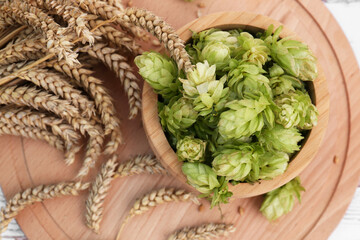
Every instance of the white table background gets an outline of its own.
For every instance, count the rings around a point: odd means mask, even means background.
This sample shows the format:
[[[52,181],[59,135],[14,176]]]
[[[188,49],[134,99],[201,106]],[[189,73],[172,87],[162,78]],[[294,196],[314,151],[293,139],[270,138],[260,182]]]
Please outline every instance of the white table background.
[[[358,64],[360,61],[360,29],[358,23],[360,23],[360,0],[324,0],[326,5],[336,18],[346,34],[358,60]],[[353,199],[345,215],[340,223],[329,238],[329,240],[360,240],[360,183],[353,198]],[[0,235],[0,239],[25,240],[26,238],[17,224],[15,220],[11,222],[7,231]],[[0,187],[0,208],[5,206],[5,199],[2,193],[1,186]]]

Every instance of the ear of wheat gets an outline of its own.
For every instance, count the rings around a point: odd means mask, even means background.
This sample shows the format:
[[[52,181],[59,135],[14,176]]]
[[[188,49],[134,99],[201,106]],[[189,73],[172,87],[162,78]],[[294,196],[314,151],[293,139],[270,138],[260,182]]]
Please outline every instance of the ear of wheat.
[[[117,235],[116,240],[120,240],[121,233],[127,222],[133,217],[137,215],[140,215],[159,205],[166,203],[173,202],[180,202],[191,201],[198,205],[200,204],[196,196],[193,195],[193,194],[181,189],[176,191],[174,188],[161,188],[161,189],[153,191],[136,200],[128,215],[123,222]]]
[[[102,167],[96,179],[92,185],[90,193],[88,198],[86,202],[86,222],[87,226],[95,232],[99,234],[100,227],[100,223],[102,219],[103,215],[103,206],[105,198],[110,188],[110,185],[116,170],[117,162],[116,164],[117,158],[116,154],[105,163]]]
[[[119,164],[116,171],[115,177],[123,177],[130,176],[143,173],[156,174],[167,174],[166,170],[163,167],[160,163],[154,156],[150,155],[139,155],[135,157],[124,163]]]
[[[41,185],[34,188],[29,188],[22,192],[18,193],[11,199],[7,203],[6,207],[0,210],[0,233],[6,230],[7,227],[11,220],[15,218],[21,210],[37,202],[41,202],[45,200],[54,198],[62,196],[73,195],[78,195],[80,191],[86,190],[89,186],[89,183],[73,182],[67,183],[60,183],[52,185]]]
[[[127,63],[127,59],[123,56],[117,53],[116,49],[110,47],[106,44],[102,43],[98,43],[90,48],[84,48],[83,51],[85,51],[91,56],[100,60],[117,75],[124,86],[125,92],[127,93],[130,110],[130,114],[129,118],[131,119],[137,116],[141,107],[140,92],[140,88],[137,82],[137,79],[133,72],[131,66]]]
[[[183,229],[176,232],[169,237],[168,240],[206,240],[217,239],[224,236],[227,237],[231,233],[235,231],[234,225],[230,224],[225,224],[223,223],[219,224],[209,223],[211,224],[206,224],[196,227],[186,227]]]

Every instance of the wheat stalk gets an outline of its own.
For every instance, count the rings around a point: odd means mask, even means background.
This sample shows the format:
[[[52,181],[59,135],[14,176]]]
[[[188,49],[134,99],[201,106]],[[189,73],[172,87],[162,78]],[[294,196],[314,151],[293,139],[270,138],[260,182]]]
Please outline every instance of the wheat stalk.
[[[23,72],[19,76],[19,78],[24,79],[33,83],[38,86],[50,91],[59,96],[65,99],[70,101],[73,105],[81,110],[82,116],[88,119],[97,114],[95,109],[94,102],[88,99],[87,96],[83,95],[80,90],[75,89],[69,82],[69,78],[64,75],[54,71],[46,69],[35,69]]]
[[[165,47],[169,50],[170,54],[174,59],[177,63],[179,69],[183,69],[186,73],[187,72],[191,71],[193,67],[190,60],[189,56],[185,50],[183,41],[179,37],[176,33],[175,30],[164,21],[149,11],[141,9],[129,8],[124,11],[122,16],[119,16],[122,20],[133,24],[142,28],[153,34],[153,35],[159,39],[159,41],[164,43]]]
[[[0,50],[0,66],[8,65],[14,63],[20,62],[21,61],[25,61],[32,60],[40,58],[45,55],[46,46],[46,42],[44,38],[40,37],[36,38],[23,40],[14,44],[10,43],[4,48]]]
[[[119,127],[120,122],[116,115],[116,111],[112,102],[112,99],[107,92],[103,86],[101,80],[91,76],[92,73],[93,72],[87,69],[69,65],[64,61],[52,61],[49,65],[58,71],[63,73],[72,78],[76,80],[93,99],[101,117],[102,122],[105,127],[105,135],[111,134],[111,138],[106,146],[105,153],[110,155],[114,153],[117,149],[119,145],[123,142],[122,136]]]
[[[79,62],[76,60],[77,54],[72,51],[71,48],[73,44],[69,41],[68,37],[63,35],[66,29],[63,28],[58,24],[50,17],[46,14],[40,9],[30,5],[25,2],[21,2],[17,0],[6,2],[0,7],[0,17],[2,17],[6,20],[11,18],[11,21],[7,22],[9,25],[13,24],[14,19],[17,23],[33,27],[35,30],[40,31],[47,40],[47,47],[49,51],[57,54],[59,59],[65,58],[69,65],[72,65]]]
[[[90,193],[88,198],[86,202],[86,222],[87,226],[95,232],[99,234],[100,227],[100,223],[102,219],[103,215],[103,207],[105,198],[110,188],[110,185],[116,170],[117,162],[116,164],[117,158],[116,154],[107,161],[102,167],[99,174],[97,175],[96,179],[92,185]]]
[[[127,222],[133,217],[137,215],[140,215],[159,205],[166,203],[173,202],[180,202],[191,201],[198,205],[200,204],[196,196],[191,193],[189,193],[184,190],[176,190],[173,188],[161,188],[161,189],[153,191],[136,200],[134,204],[129,213],[123,222],[117,235],[116,240],[119,240],[123,229]]]
[[[22,192],[18,193],[12,198],[8,201],[6,207],[1,209],[0,214],[0,233],[5,231],[7,227],[11,220],[15,218],[19,213],[21,211],[27,207],[37,202],[43,202],[44,200],[51,199],[62,196],[74,195],[78,195],[80,191],[86,190],[89,186],[89,183],[73,182],[67,183],[60,183],[52,185],[41,185],[33,188],[29,188]]]
[[[116,171],[115,177],[123,177],[135,175],[143,173],[156,174],[167,174],[166,170],[163,167],[160,163],[154,156],[150,155],[139,155],[135,157],[124,163],[119,164]]]
[[[212,223],[208,224],[204,224],[200,226],[196,227],[186,227],[176,232],[169,237],[168,240],[207,240],[216,239],[223,236],[227,237],[228,235],[236,230],[233,224],[227,224],[221,223],[219,224]]]
[[[87,48],[81,49],[87,52],[91,56],[100,60],[117,75],[124,86],[126,94],[127,93],[130,110],[129,120],[135,118],[139,112],[141,107],[140,88],[137,82],[138,81],[132,70],[125,57],[117,53],[116,49],[109,47],[104,43],[97,43],[91,48]]]
[[[141,54],[143,51],[140,45],[138,45],[133,37],[122,32],[117,29],[109,24],[99,27],[96,32],[96,34],[105,38],[111,43],[112,43],[120,49],[124,48],[135,55]],[[95,27],[103,22],[103,20],[90,20],[89,23],[91,27]]]
[[[22,136],[27,138],[31,138],[37,140],[41,140],[45,141],[50,145],[58,149],[59,150],[64,151],[64,144],[63,140],[51,133],[47,131],[37,128],[29,127],[25,127],[17,125],[9,125],[5,123],[1,122],[0,123],[0,135],[7,135]]]

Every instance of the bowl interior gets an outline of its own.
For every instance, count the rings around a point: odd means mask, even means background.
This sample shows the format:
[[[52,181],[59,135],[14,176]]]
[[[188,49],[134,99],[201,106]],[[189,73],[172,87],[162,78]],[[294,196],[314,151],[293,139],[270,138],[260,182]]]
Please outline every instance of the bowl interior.
[[[318,125],[305,134],[301,150],[294,155],[285,173],[271,180],[262,180],[254,184],[242,183],[233,186],[229,184],[230,191],[234,192],[234,197],[238,198],[256,196],[270,191],[286,183],[298,175],[311,161],[319,148],[328,120],[329,99],[325,77],[321,68],[318,64],[319,76],[312,82],[307,82],[306,87],[311,97],[319,112]],[[186,183],[186,178],[181,169],[182,163],[178,160],[176,155],[167,140],[160,124],[157,109],[157,96],[148,84],[145,83],[143,91],[143,124],[151,147],[158,158],[167,169],[173,175],[181,181]],[[208,15],[200,18],[186,25],[177,31],[180,37],[186,42],[190,40],[192,34],[190,30],[198,32],[212,28],[217,28],[225,30],[239,28],[253,33],[266,30],[272,23],[276,28],[282,24],[265,16],[250,13],[232,12],[225,12]],[[290,37],[302,41],[292,32],[285,27],[279,37]]]

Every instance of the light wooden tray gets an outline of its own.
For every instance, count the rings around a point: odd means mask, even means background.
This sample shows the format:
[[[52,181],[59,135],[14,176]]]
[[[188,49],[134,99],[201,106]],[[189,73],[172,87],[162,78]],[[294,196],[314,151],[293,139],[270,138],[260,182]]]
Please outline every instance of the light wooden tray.
[[[303,195],[302,205],[297,204],[292,212],[275,223],[269,223],[258,211],[263,197],[237,200],[223,207],[224,221],[235,223],[237,230],[230,239],[238,240],[257,239],[327,239],[342,217],[352,197],[359,179],[360,171],[360,152],[358,148],[360,141],[360,109],[357,105],[360,101],[360,75],[357,63],[348,42],[339,26],[324,5],[318,0],[203,0],[207,7],[201,10],[202,14],[224,11],[247,11],[267,15],[281,22],[298,33],[299,37],[305,40],[314,51],[324,69],[330,93],[330,116],[328,128],[324,140],[316,157],[301,175],[304,184],[307,190]],[[135,198],[156,187],[169,186],[183,186],[178,181],[170,177],[148,176],[137,176],[115,180],[105,204],[104,220],[101,225],[101,235],[95,235],[84,225],[84,217],[86,193],[76,198],[70,197],[47,201],[24,210],[17,219],[20,225],[29,239],[114,239],[120,224]],[[0,138],[0,183],[8,199],[17,192],[31,186],[67,180],[71,180],[81,165],[80,161],[71,167],[65,167],[60,153],[43,143],[21,138],[4,136]],[[196,207],[188,203],[181,203],[161,206],[150,212],[132,219],[123,233],[123,239],[132,240],[161,240],[174,230],[189,225],[195,225],[213,221],[221,222],[218,210],[198,212]],[[110,74],[105,74],[99,69],[98,75],[104,79],[108,88],[116,100],[116,106],[122,119],[127,144],[118,149],[123,161],[131,154],[150,152],[139,116],[134,122],[126,120],[128,112],[120,83]],[[187,4],[182,0],[155,1],[133,0],[134,6],[147,8],[162,17],[177,29],[196,18],[197,2]],[[244,207],[244,215],[240,216],[237,212],[239,206]],[[333,164],[333,158],[336,154],[341,161],[337,164]]]

